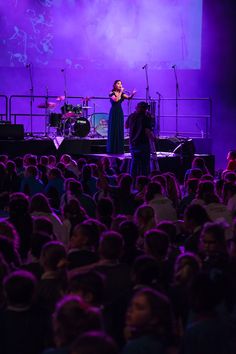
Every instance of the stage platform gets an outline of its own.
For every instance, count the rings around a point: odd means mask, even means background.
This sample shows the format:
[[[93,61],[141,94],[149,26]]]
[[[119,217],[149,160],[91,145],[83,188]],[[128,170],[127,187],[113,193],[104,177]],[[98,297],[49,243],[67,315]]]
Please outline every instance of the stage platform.
[[[106,154],[106,138],[84,138],[72,137],[68,138],[58,137],[26,137],[22,140],[15,140],[11,139],[5,140],[0,140],[0,154],[6,154],[11,158],[18,156],[22,156],[28,153],[40,156],[53,154],[59,157],[64,154],[69,154],[75,158],[87,156],[90,161],[92,161],[105,156],[111,159],[120,158],[127,167],[126,170],[128,171],[131,158],[129,151],[128,138],[125,139],[125,153],[117,155]],[[192,157],[188,156],[188,150],[182,148],[189,145],[189,140],[176,138],[159,138],[156,144],[157,156],[157,160],[161,171],[165,172],[167,171],[174,172],[181,179],[185,170],[190,167]],[[209,153],[209,142],[205,141],[205,139],[201,139],[198,144],[201,148],[200,150],[195,148],[195,153],[204,158],[211,172],[214,173],[214,156]],[[196,144],[191,138],[190,146],[196,146]]]

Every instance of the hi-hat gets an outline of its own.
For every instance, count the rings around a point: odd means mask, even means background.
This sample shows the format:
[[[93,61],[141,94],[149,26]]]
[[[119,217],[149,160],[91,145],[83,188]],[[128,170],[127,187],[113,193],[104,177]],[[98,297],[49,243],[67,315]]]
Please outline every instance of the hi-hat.
[[[37,106],[38,108],[51,109],[56,107],[56,103],[54,102],[46,102],[42,103]]]

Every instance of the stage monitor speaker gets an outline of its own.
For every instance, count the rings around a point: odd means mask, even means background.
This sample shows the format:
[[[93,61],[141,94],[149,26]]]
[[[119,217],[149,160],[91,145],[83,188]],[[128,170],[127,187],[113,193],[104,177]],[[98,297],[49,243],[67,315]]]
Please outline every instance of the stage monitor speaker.
[[[5,124],[0,126],[0,140],[23,140],[24,138],[24,125],[22,124]]]

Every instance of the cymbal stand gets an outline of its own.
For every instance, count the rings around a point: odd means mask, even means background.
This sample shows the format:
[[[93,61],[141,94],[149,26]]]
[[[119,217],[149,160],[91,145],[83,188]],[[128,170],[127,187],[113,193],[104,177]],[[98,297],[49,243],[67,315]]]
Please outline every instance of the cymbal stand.
[[[145,69],[146,85],[146,102],[150,101],[151,100],[150,93],[149,81],[148,74],[148,65],[146,64],[141,68],[144,69]]]
[[[64,69],[61,69],[62,74],[63,72],[64,84],[64,97],[65,95],[64,104],[64,114],[66,114],[66,107],[68,103],[67,100],[67,80],[66,73],[66,69],[62,68]],[[64,129],[65,127],[65,122],[64,124]],[[64,137],[64,134],[63,135]]]
[[[179,99],[180,95],[178,79],[176,69],[176,65],[173,65],[172,68],[174,70],[175,82],[175,95],[176,111],[176,137],[178,137],[179,133],[179,126],[178,128],[179,122]]]
[[[30,85],[31,83],[30,92],[30,132],[29,134],[32,138],[33,134],[33,110],[34,94],[34,89],[33,82],[32,71],[31,64],[27,64],[26,67],[28,70],[29,68]]]
[[[48,108],[48,88],[46,85],[46,89],[45,104],[45,136],[49,136],[49,127],[50,129],[49,122],[49,117],[50,113],[48,112],[50,112]]]

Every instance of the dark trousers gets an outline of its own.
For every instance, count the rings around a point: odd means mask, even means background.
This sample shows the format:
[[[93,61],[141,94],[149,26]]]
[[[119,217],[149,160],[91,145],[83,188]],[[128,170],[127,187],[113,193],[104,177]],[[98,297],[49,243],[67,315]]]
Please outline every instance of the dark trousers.
[[[150,171],[150,150],[149,145],[144,144],[138,146],[132,147],[130,148],[131,156],[132,159],[131,162],[130,172],[132,177],[140,176],[141,175],[145,176],[149,175]]]

